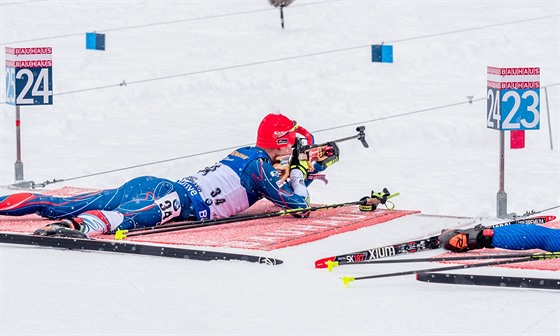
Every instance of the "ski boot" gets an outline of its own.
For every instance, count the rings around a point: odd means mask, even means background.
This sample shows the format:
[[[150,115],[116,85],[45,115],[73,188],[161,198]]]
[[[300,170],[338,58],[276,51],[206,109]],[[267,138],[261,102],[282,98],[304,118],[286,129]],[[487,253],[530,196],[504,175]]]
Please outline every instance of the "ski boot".
[[[486,248],[491,248],[494,233],[494,229],[486,228],[480,224],[473,228],[469,229],[444,230],[439,237],[440,246],[448,250],[456,252],[464,252],[468,250]]]
[[[84,239],[88,239],[87,235],[81,231],[81,224],[80,224],[83,220],[79,218],[72,218],[68,219],[62,219],[61,221],[49,224],[41,228],[36,230],[33,234],[35,235],[57,237],[77,238]]]

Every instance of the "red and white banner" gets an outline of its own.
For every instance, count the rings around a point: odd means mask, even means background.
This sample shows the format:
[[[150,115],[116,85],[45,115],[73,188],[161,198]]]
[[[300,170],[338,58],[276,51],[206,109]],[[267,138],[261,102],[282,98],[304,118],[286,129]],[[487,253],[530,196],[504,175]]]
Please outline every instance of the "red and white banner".
[[[5,47],[6,66],[10,67],[21,68],[52,67],[52,47],[43,47],[23,48],[19,48]]]

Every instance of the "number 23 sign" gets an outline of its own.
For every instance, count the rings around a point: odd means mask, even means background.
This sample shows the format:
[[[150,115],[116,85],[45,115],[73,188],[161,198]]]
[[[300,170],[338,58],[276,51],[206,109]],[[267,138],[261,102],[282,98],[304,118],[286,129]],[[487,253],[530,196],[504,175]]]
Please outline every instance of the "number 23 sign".
[[[500,68],[488,67],[487,98],[487,127],[500,130],[538,130],[540,126],[540,72],[539,68]]]

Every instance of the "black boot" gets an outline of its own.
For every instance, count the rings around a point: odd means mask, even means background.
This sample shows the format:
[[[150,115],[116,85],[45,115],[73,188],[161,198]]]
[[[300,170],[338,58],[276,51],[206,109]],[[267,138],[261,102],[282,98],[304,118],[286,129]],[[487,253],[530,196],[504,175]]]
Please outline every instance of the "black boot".
[[[442,232],[439,238],[440,246],[446,249],[456,252],[464,252],[468,250],[477,249],[488,247],[491,247],[494,231],[481,225],[478,225],[473,228],[462,230],[459,229],[455,230],[449,230]]]
[[[34,232],[34,235],[60,237],[87,239],[87,235],[81,231],[81,227],[80,223],[81,219],[75,218],[77,219],[64,219],[58,222],[53,223],[49,224],[42,228],[38,229]]]

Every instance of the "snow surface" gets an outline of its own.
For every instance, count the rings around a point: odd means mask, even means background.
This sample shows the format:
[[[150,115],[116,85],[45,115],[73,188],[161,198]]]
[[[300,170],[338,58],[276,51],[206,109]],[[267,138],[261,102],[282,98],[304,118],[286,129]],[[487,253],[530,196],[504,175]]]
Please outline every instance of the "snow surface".
[[[355,200],[383,187],[402,194],[395,201],[400,209],[419,210],[426,214],[474,217],[489,221],[496,219],[496,196],[499,185],[499,132],[486,128],[486,66],[539,66],[541,70],[541,107],[541,131],[528,131],[525,150],[506,150],[506,188],[509,212],[546,209],[560,204],[559,110],[560,106],[560,5],[558,1],[296,1],[284,10],[287,29],[281,30],[279,12],[266,1],[0,1],[1,47],[53,46],[55,105],[22,107],[22,148],[26,180],[40,182],[65,179],[46,188],[66,187],[113,188],[136,176],[151,174],[176,180],[220,159],[233,147],[254,143],[257,125],[265,114],[279,110],[314,132],[319,143],[350,136],[357,125],[365,125],[371,149],[364,149],[357,140],[340,143],[341,161],[328,170],[329,186],[316,183],[310,188],[313,203],[335,203]],[[302,245],[269,252],[249,251],[284,259],[285,264],[272,267],[241,262],[202,262],[0,246],[0,335],[551,335],[560,335],[560,294],[550,291],[460,287],[416,282],[412,276],[355,282],[346,290],[339,279],[343,275],[367,275],[407,269],[407,265],[385,265],[375,269],[364,266],[330,272],[313,269],[314,259],[419,237],[441,230],[443,219],[418,224],[409,217]],[[5,104],[5,86],[0,87],[0,186],[14,183],[15,142],[14,107]],[[394,64],[371,63],[370,45],[383,42],[394,46]],[[558,278],[558,272],[528,271],[491,268],[479,269],[479,273]],[[106,33],[107,51],[85,50],[85,32]],[[559,216],[558,208],[545,213]],[[2,195],[14,191],[2,187]]]

